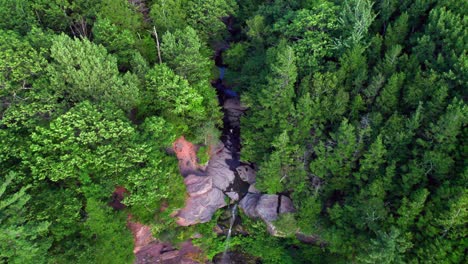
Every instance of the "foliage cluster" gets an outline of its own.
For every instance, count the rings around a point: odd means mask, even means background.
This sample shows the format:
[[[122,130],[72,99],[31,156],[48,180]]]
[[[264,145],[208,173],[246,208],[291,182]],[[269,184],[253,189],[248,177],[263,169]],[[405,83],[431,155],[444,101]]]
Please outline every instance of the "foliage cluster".
[[[234,237],[230,245],[267,263],[461,263],[466,260],[468,196],[467,135],[468,108],[466,104],[468,26],[466,1],[448,0],[320,0],[244,0],[155,0],[151,1],[99,0],[0,0],[0,263],[131,263],[133,258],[131,233],[125,228],[127,214],[150,226],[160,239],[183,240],[198,232],[204,235],[196,241],[211,257],[224,249],[224,241],[212,232],[214,222],[194,227],[178,228],[170,214],[183,205],[185,190],[177,169],[177,159],[165,152],[176,137],[184,135],[195,143],[208,143],[217,138],[221,117],[215,92],[210,86],[214,64],[209,50],[228,35],[221,18],[232,14],[237,18],[230,28],[241,30],[223,57],[230,68],[225,79],[240,92],[249,110],[242,120],[242,159],[258,164],[257,188],[267,193],[279,193],[291,196],[297,211],[278,220],[277,225],[289,238],[276,238],[268,235],[263,224],[243,217],[244,227],[251,235]],[[115,186],[123,186],[132,194],[124,199],[127,209],[115,212],[107,204]],[[301,243],[292,235],[296,230],[319,237],[324,248]]]
[[[239,10],[241,38],[224,54],[232,72],[226,77],[240,91],[250,108],[242,123],[243,160],[256,162],[259,168],[256,186],[264,192],[288,194],[294,202],[297,210],[294,219],[280,219],[280,225],[288,230],[294,220],[301,232],[316,235],[327,244],[319,256],[334,257],[334,263],[461,263],[466,260],[467,232],[466,228],[467,196],[467,134],[468,108],[466,104],[467,78],[467,3],[453,0],[380,1],[360,0],[332,1],[277,1],[242,1]],[[320,262],[317,256],[310,256],[308,263]]]
[[[183,135],[197,143],[207,143],[207,138],[217,137],[216,130],[221,118],[216,95],[210,84],[214,65],[208,46],[221,36],[224,26],[220,17],[236,11],[236,2],[220,0],[213,4],[209,1],[161,1],[94,0],[90,1],[29,1],[1,0],[0,5],[0,229],[0,263],[131,263],[133,259],[133,240],[130,232],[126,227],[127,215],[132,213],[133,219],[150,225],[156,235],[163,237],[177,227],[170,213],[183,206],[185,187],[178,172],[177,159],[165,152],[176,138]],[[107,205],[115,186],[124,186],[130,194],[123,201],[128,207],[122,211],[116,211]],[[190,230],[179,230],[167,239],[185,236]],[[158,48],[161,50],[163,64],[158,61]],[[159,11],[171,16],[160,16]],[[158,32],[157,42],[154,30]]]

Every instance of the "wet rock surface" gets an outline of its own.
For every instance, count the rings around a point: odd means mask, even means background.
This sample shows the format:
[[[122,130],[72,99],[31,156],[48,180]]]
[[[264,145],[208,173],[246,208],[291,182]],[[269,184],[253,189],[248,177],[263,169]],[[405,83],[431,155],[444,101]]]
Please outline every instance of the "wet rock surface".
[[[176,213],[177,221],[179,225],[186,226],[209,221],[216,210],[227,205],[225,201],[226,196],[227,200],[238,201],[247,193],[250,185],[255,179],[254,170],[245,165],[242,165],[240,161],[240,138],[239,119],[245,109],[240,103],[239,99],[230,98],[226,101],[227,105],[224,109],[226,117],[233,116],[235,119],[225,118],[225,124],[221,141],[218,145],[214,147],[206,168],[201,167],[198,163],[196,155],[196,147],[183,137],[176,140],[173,145],[173,150],[179,161],[179,169],[181,174],[185,177],[184,181],[188,195],[186,200],[185,207],[180,210]]]

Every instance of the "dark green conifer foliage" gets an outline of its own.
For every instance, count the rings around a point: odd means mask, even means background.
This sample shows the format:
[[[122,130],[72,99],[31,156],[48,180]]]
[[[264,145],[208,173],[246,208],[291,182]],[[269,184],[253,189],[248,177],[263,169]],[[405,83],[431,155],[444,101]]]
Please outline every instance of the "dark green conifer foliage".
[[[230,45],[223,53],[223,62],[228,65],[223,83],[238,92],[248,109],[241,121],[241,159],[257,164],[257,189],[267,193],[288,196],[294,201],[295,213],[281,216],[275,223],[286,238],[270,237],[263,222],[249,219],[240,211],[242,226],[250,235],[233,235],[229,249],[252,255],[252,260],[264,263],[465,263],[467,243],[467,121],[466,90],[467,84],[468,2],[455,0],[375,0],[318,1],[306,0],[239,1],[229,0],[157,0],[151,1],[97,0],[0,0],[0,263],[129,263],[133,261],[131,234],[125,227],[128,214],[151,227],[154,235],[160,240],[183,241],[198,233],[203,237],[192,240],[211,258],[225,249],[225,237],[214,234],[220,212],[207,224],[179,228],[171,214],[185,205],[185,187],[178,171],[176,158],[165,152],[181,134],[208,149],[218,141],[222,115],[215,91],[209,83],[218,73],[212,60],[214,49]],[[107,204],[115,186],[123,186],[130,192],[122,202],[128,206],[122,211],[114,211]]]

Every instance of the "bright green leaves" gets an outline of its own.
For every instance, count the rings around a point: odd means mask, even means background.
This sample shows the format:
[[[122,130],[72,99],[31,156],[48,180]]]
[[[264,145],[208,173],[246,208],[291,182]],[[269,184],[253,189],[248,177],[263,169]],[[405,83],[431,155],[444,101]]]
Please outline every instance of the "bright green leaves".
[[[465,237],[468,233],[468,229],[466,226],[466,220],[468,217],[468,192],[466,189],[461,191],[461,193],[456,194],[457,196],[453,203],[449,204],[449,210],[444,214],[442,214],[436,219],[435,224],[441,227],[443,237],[444,235],[452,239],[456,239]]]
[[[382,263],[461,262],[466,245],[464,222],[466,200],[462,191],[466,184],[466,103],[462,101],[466,96],[466,19],[463,12],[467,6],[466,2],[453,0],[439,1],[430,0],[402,1],[389,0],[305,1],[277,1],[251,8],[245,20],[244,37],[226,52],[227,60],[239,77],[226,79],[242,89],[242,99],[250,108],[242,122],[242,157],[259,165],[257,187],[266,192],[288,192],[295,203],[297,224],[303,229],[318,234],[327,241],[326,254],[337,254],[343,262]],[[294,55],[294,63],[287,63],[289,48]],[[285,134],[288,139],[286,145],[276,145]],[[306,165],[303,174],[296,172],[300,165]],[[241,4],[241,13],[246,5]]]
[[[441,115],[437,123],[432,123],[428,132],[428,141],[437,143],[433,147],[427,146],[429,150],[424,153],[424,162],[428,172],[440,180],[444,179],[447,176],[453,175],[453,168],[456,158],[451,154],[457,150],[460,141],[459,137],[468,121],[468,106],[459,99],[454,99],[452,103],[447,108],[445,113]],[[423,142],[420,143],[425,145]]]
[[[372,239],[370,246],[363,254],[357,257],[358,263],[381,263],[385,264],[398,263],[405,263],[404,258],[404,253],[413,245],[404,236],[399,229],[395,228],[391,228],[390,232],[379,231],[376,239]]]
[[[102,0],[100,4],[100,10],[99,14],[103,17],[107,18],[113,24],[122,29],[130,31],[137,31],[142,29],[143,25],[143,18],[142,14],[137,11],[135,6],[131,2],[124,0]]]
[[[44,239],[49,227],[50,223],[45,221],[41,222],[28,218],[28,209],[27,204],[31,197],[25,192],[32,186],[24,186],[16,192],[14,185],[18,184],[15,179],[18,175],[12,172],[5,176],[0,176],[1,183],[0,188],[0,261],[10,263],[21,264],[19,263],[45,262],[45,257],[51,242]]]
[[[164,64],[156,66],[146,74],[146,82],[144,94],[142,101],[144,107],[148,109],[149,113],[160,113],[167,118],[174,120],[172,121],[188,124],[193,121],[206,119],[206,112],[202,104],[203,102],[203,98],[195,89],[191,87],[186,79],[177,75],[168,67]]]
[[[184,78],[175,74],[166,64],[156,65],[147,73],[145,87],[143,93],[141,105],[142,113],[147,116],[158,115],[163,117],[174,126],[178,134],[184,134],[201,138],[205,136],[206,132],[210,131],[220,115],[216,106],[216,101],[213,89],[208,87],[207,82],[200,80],[195,84],[191,84]],[[205,125],[200,126],[201,122]]]
[[[163,37],[162,49],[163,61],[165,63],[170,67],[179,75],[187,79],[192,84],[204,80],[208,81],[210,78],[210,70],[212,66],[212,61],[209,60],[208,56],[208,51],[199,38],[196,31],[192,27],[187,27],[182,30],[177,30],[173,33],[166,33]]]
[[[103,45],[109,53],[114,55],[117,59],[120,71],[132,70],[135,73],[135,56],[141,55],[150,63],[156,62],[156,46],[155,42],[151,37],[152,32],[147,29],[144,21],[143,16],[131,2],[123,0],[113,1],[106,0],[101,2],[101,8],[98,14],[92,30],[94,43]]]
[[[4,173],[8,171],[10,166],[18,162],[19,149],[23,148],[27,143],[27,131],[33,130],[38,123],[44,120],[44,117],[50,116],[52,111],[60,112],[60,108],[56,104],[54,96],[38,85],[39,81],[45,74],[45,68],[47,63],[42,54],[32,47],[25,37],[21,37],[12,31],[6,31],[0,30],[0,139],[0,161],[1,165],[0,173]],[[32,38],[37,35],[30,34]]]
[[[339,122],[344,113],[345,113],[349,103],[349,93],[340,85],[336,74],[328,73],[323,74],[317,73],[313,75],[310,81],[310,85],[308,85],[307,90],[310,94],[312,107],[313,109],[311,115],[315,116],[314,121],[320,123],[325,123],[326,121]]]
[[[89,102],[83,102],[72,108],[66,113],[51,122],[48,128],[38,127],[31,137],[32,141],[30,148],[31,153],[24,153],[24,156],[29,156],[31,169],[33,176],[39,179],[47,178],[55,181],[67,179],[78,179],[83,172],[89,174],[93,179],[117,178],[129,168],[133,167],[136,163],[141,161],[140,151],[128,145],[128,139],[135,136],[134,128],[130,124],[114,114],[115,112],[110,109],[101,111],[92,106]]]
[[[85,39],[84,40],[72,39],[62,34],[56,38],[51,48],[51,56],[53,60],[47,70],[50,76],[51,87],[65,100],[71,104],[86,100],[90,100],[96,103],[112,103],[126,110],[135,106],[139,99],[139,91],[136,76],[128,73],[122,76],[118,71],[116,59],[107,53],[104,47],[96,45]]]
[[[6,31],[0,30],[0,78],[2,86],[4,85],[4,81],[7,80],[11,81],[18,85],[22,84],[26,88],[31,82],[32,78],[38,75],[42,72],[45,62],[45,60],[41,57],[37,51],[33,49],[29,43],[21,38],[13,31]]]
[[[163,33],[167,31],[173,32],[177,29],[181,29],[186,23],[186,9],[187,1],[175,0],[156,0],[151,7],[150,15],[154,22],[155,26],[160,33]]]
[[[116,26],[110,22],[107,18],[103,18],[97,20],[93,28],[94,43],[101,44],[106,47],[107,51],[112,54],[115,54],[118,59],[118,64],[124,66],[128,67],[134,51],[133,47],[135,43],[135,38],[131,31],[125,29],[121,29]]]
[[[43,74],[46,63],[45,59],[26,41],[13,32],[0,30],[0,88],[0,97],[4,100],[0,107],[0,113],[3,113],[9,106],[21,103],[26,100],[31,96],[30,92],[33,81]]]
[[[360,162],[360,172],[357,176],[364,180],[368,180],[369,176],[373,178],[376,175],[381,175],[381,172],[379,170],[381,165],[385,164],[385,158],[386,150],[383,144],[381,134],[376,139],[370,146],[368,151],[363,157]]]
[[[292,11],[285,16],[278,22],[273,27],[274,32],[280,32],[292,42],[292,47],[297,57],[302,59],[296,61],[300,73],[304,75],[322,68],[324,57],[331,56],[332,42],[330,32],[337,28],[336,13],[336,7],[331,3],[325,2],[316,5],[311,9],[303,9],[296,11]]]
[[[247,29],[246,35],[255,43],[259,43],[263,42],[267,33],[267,31],[265,23],[265,19],[262,15],[257,15],[246,21]],[[230,50],[227,51],[230,52]]]
[[[33,11],[30,7],[30,0],[0,0],[0,17],[2,18],[0,21],[0,29],[10,30],[14,30],[20,33],[26,33],[36,21]]]
[[[457,14],[457,9],[453,11],[446,7],[440,7],[432,10],[429,15],[429,22],[427,26],[427,35],[431,38],[440,54],[434,54],[432,57],[437,59],[438,66],[447,71],[453,65],[456,70],[461,70],[458,60],[460,57],[466,61],[467,57],[466,45],[468,36],[468,22],[465,16]],[[444,56],[439,58],[440,55]],[[466,77],[464,79],[466,82]]]
[[[168,66],[178,75],[182,77],[184,80],[179,77],[172,77],[180,80],[178,85],[182,85],[181,90],[175,91],[179,95],[189,96],[186,98],[178,98],[179,102],[175,110],[180,113],[185,112],[192,112],[191,117],[200,120],[204,120],[212,125],[220,120],[220,112],[215,91],[208,82],[212,78],[211,71],[214,63],[210,60],[208,51],[205,45],[199,38],[196,31],[189,26],[182,30],[177,30],[173,33],[167,32],[163,37],[162,49],[163,61]],[[171,101],[176,101],[175,96],[167,94],[163,98],[172,97]],[[181,105],[181,101],[187,100],[188,108]],[[184,92],[183,87],[187,87],[185,80],[194,89],[186,88]],[[203,100],[201,108],[199,105],[199,95]],[[161,92],[168,93],[167,88],[163,88]],[[166,66],[166,74],[173,74],[168,71]],[[197,108],[198,113],[194,114]]]
[[[420,213],[423,209],[429,193],[427,189],[420,189],[415,192],[409,197],[403,197],[401,206],[397,212],[400,216],[397,221],[397,225],[402,229],[405,230],[413,224],[415,219]]]
[[[348,120],[344,119],[341,124],[337,132],[332,135],[332,142],[321,142],[317,148],[317,159],[312,162],[310,166],[313,173],[322,178],[326,178],[330,177],[330,183],[336,182],[337,186],[332,185],[334,188],[341,189],[343,184],[349,181],[348,178],[352,168],[356,165],[352,162],[356,160],[354,155],[358,149],[358,144],[356,130],[354,126],[348,122]]]
[[[233,0],[190,0],[187,4],[187,23],[198,31],[202,40],[211,42],[215,40],[219,40],[225,30],[225,26],[221,19],[222,17],[226,17],[229,15],[233,15],[237,10],[237,3]]]
[[[381,107],[381,113],[385,114],[385,113],[389,114],[397,109],[399,99],[399,95],[403,85],[406,75],[403,73],[394,73],[390,78],[387,83],[382,90],[377,100],[377,104],[380,109]]]
[[[237,3],[233,0],[214,0],[210,1],[204,0],[185,0],[181,1],[173,0],[157,0],[152,2],[153,3],[150,14],[159,33],[171,32],[174,33],[178,30],[182,30],[187,25],[195,29],[199,38],[204,42],[212,43],[221,39],[225,36],[225,25],[221,18],[236,14],[237,8]]]
[[[0,1],[0,80],[0,174],[20,172],[7,179],[0,175],[0,262],[17,263],[115,263],[132,262],[132,239],[125,225],[127,212],[131,212],[137,220],[154,223],[155,217],[162,223],[154,226],[163,232],[177,226],[169,214],[182,206],[185,198],[185,187],[177,169],[177,159],[166,154],[166,150],[181,133],[205,142],[218,140],[218,132],[214,125],[219,123],[220,113],[215,92],[209,82],[212,77],[213,64],[205,41],[209,38],[215,39],[225,28],[220,17],[234,11],[236,5],[234,1],[205,2],[201,10],[197,4],[174,3],[177,8],[185,8],[183,15],[165,25],[169,30],[180,29],[161,38],[165,64],[155,65],[156,49],[144,8],[128,1],[62,1]],[[128,206],[126,212],[114,212],[107,206],[107,200],[116,185],[126,187],[132,195],[124,201]],[[198,31],[184,26],[186,11]],[[167,205],[167,210],[156,215],[155,210]],[[213,33],[211,24],[216,25],[217,31]],[[71,35],[82,37],[72,39]],[[143,101],[139,91],[144,93]]]
[[[134,258],[132,248],[127,245],[132,245],[133,239],[130,230],[125,228],[126,222],[126,217],[124,213],[114,211],[106,204],[94,199],[88,199],[86,206],[87,219],[81,232],[83,236],[92,241],[91,245],[87,247],[87,250],[80,261],[82,263],[90,262],[99,263],[131,263]]]
[[[126,174],[127,180],[126,186],[131,194],[125,201],[126,204],[132,207],[132,211],[135,216],[146,221],[151,221],[154,217],[154,208],[160,208],[165,200],[169,207],[167,211],[167,221],[171,220],[168,215],[175,209],[182,207],[185,196],[185,186],[183,183],[183,179],[179,174],[177,166],[177,161],[173,156],[168,156],[165,152],[180,134],[173,125],[162,118],[153,116],[146,118],[144,122],[141,126],[141,131],[138,136],[141,146],[141,154],[145,156],[144,161],[140,163],[139,167]]]

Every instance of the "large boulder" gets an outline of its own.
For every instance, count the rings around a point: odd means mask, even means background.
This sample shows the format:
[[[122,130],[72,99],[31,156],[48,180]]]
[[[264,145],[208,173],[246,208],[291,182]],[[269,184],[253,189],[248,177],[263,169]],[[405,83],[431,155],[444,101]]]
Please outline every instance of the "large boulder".
[[[273,222],[278,219],[279,215],[286,213],[291,213],[295,211],[291,199],[285,196],[272,195],[268,194],[249,193],[240,201],[239,205],[247,216],[253,218],[259,218],[265,222],[267,226],[270,233],[275,236],[281,236],[281,233],[277,231],[276,227],[274,226]]]
[[[186,226],[210,221],[212,216],[218,208],[224,207],[226,205],[223,193],[220,188],[215,188],[214,181],[220,186],[229,185],[229,182],[234,180],[234,174],[229,170],[229,166],[222,162],[230,154],[225,149],[221,149],[215,153],[214,158],[210,159],[210,164],[215,167],[209,170],[212,174],[207,173],[198,165],[196,153],[196,147],[190,142],[181,137],[173,143],[173,149],[179,161],[179,169],[182,175],[185,177],[184,182],[187,190],[188,196],[186,200],[185,206],[174,215],[178,217],[177,222],[179,225]]]
[[[226,206],[226,203],[224,199],[224,193],[220,190],[216,188],[212,188],[211,190],[207,192],[202,195],[188,197],[185,204],[185,207],[179,211],[176,215],[177,218],[176,223],[182,226],[187,226],[210,221],[213,214],[220,208]]]
[[[256,210],[257,205],[259,200],[261,196],[261,194],[249,193],[247,193],[241,201],[240,200],[239,206],[249,218],[258,218],[259,216]]]
[[[242,180],[251,184],[255,183],[256,179],[256,173],[254,169],[251,166],[247,165],[241,165],[236,168],[236,170]]]
[[[244,113],[247,108],[248,107],[243,106],[238,98],[232,98],[228,99],[224,102],[223,107],[225,109],[227,117],[229,122],[232,127],[238,127],[240,124],[240,116]]]
[[[210,159],[207,167],[206,172],[209,176],[213,178],[213,186],[219,189],[224,191],[234,182],[235,174],[230,168],[226,161],[232,159],[232,153],[226,148],[224,148],[219,151],[213,155],[212,155]]]
[[[265,221],[268,222],[275,221],[278,217],[277,209],[278,207],[278,195],[273,195],[263,194],[265,195],[261,195],[256,206],[256,211],[260,218]]]

